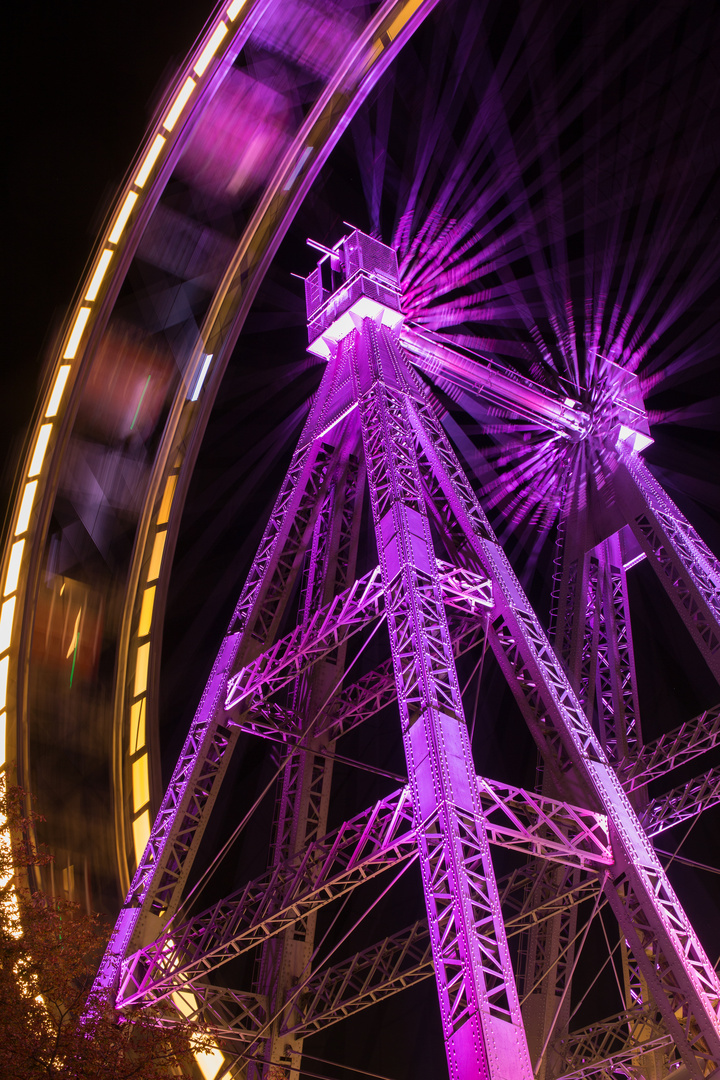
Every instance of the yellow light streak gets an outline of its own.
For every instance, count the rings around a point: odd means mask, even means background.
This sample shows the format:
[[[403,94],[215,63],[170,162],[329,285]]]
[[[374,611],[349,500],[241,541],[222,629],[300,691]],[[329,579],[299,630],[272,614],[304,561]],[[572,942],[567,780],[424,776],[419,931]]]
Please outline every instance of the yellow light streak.
[[[0,715],[0,766],[4,766],[6,759],[6,723],[7,715],[4,710]]]
[[[378,39],[372,45],[365,61],[364,70],[367,71],[371,68],[382,51],[384,47],[382,41]]]
[[[148,581],[156,580],[159,575],[164,549],[167,532],[164,530],[156,533],[154,540],[148,571]]]
[[[137,192],[129,191],[121,209],[118,214],[108,239],[110,243],[116,244],[119,240],[124,230],[130,215],[138,198]]]
[[[232,21],[236,18],[245,5],[246,0],[233,0],[226,10],[227,17]]]
[[[228,27],[223,23],[219,23],[200,56],[194,67],[194,71],[199,77],[204,73],[208,65],[228,31]]]
[[[149,803],[149,787],[148,758],[147,753],[143,753],[132,765],[133,804],[135,813]]]
[[[155,164],[160,153],[166,142],[166,138],[162,135],[158,134],[155,138],[135,178],[134,184],[139,188],[142,188],[147,180],[150,173]]]
[[[144,590],[138,629],[138,636],[142,637],[146,635],[150,632],[156,587],[154,585]]]
[[[132,704],[131,709],[130,742],[130,753],[133,754],[142,749],[145,744],[146,739],[145,728],[145,714],[146,698],[143,697],[141,700]]]
[[[215,1080],[225,1063],[225,1059],[217,1044],[213,1042],[207,1049],[194,1051],[194,1056],[205,1080]],[[197,998],[190,988],[174,992],[171,996],[171,1000],[179,1012],[187,1019],[197,1014]],[[184,980],[184,975],[179,977]]]
[[[8,568],[5,583],[4,595],[6,596],[16,590],[18,582],[25,539],[20,539],[13,544],[8,562]]]
[[[157,521],[158,525],[165,524],[168,520],[177,481],[177,473],[168,477],[165,488]]]
[[[37,479],[26,483],[22,498],[15,532],[15,536],[19,536],[26,531],[28,527],[33,504],[38,484]]]
[[[195,1051],[194,1054],[195,1059],[205,1080],[215,1080],[223,1066],[225,1061],[224,1057],[218,1048],[207,1050]]]
[[[145,692],[147,685],[150,643],[147,642],[138,648],[137,654],[136,665],[134,693],[135,698],[139,696]]]
[[[149,811],[145,810],[143,814],[133,822],[133,835],[136,863],[139,863],[148,841],[150,834],[150,818]]]
[[[7,701],[7,689],[9,665],[9,656],[5,656],[0,662],[0,709],[5,709]]]
[[[423,0],[410,0],[393,21],[387,31],[388,36],[392,41],[419,7]]]
[[[72,656],[75,649],[78,638],[82,609],[79,609],[77,615],[69,646],[66,655],[66,659],[68,659]]]
[[[45,415],[45,418],[51,418],[56,416],[58,411],[66,383],[71,369],[71,365],[61,365],[58,371]]]
[[[113,254],[112,250],[106,248],[101,255],[84,299],[87,301],[92,302],[96,300],[101,285],[106,273]]]
[[[65,350],[63,355],[63,359],[74,359],[78,350],[79,344],[91,311],[90,307],[81,307],[78,313]]]
[[[14,596],[9,599],[4,601],[0,610],[0,653],[4,652],[10,647],[14,614],[16,603],[16,597]]]
[[[164,126],[167,131],[172,131],[180,115],[197,84],[193,78],[189,76],[178,93],[163,123]]]
[[[47,448],[50,435],[53,426],[51,422],[42,425],[39,431],[27,476],[31,478],[39,474],[41,470]]]
[[[171,999],[180,1013],[187,1018],[193,1015],[197,1009],[197,997],[189,990],[184,991],[176,991],[171,995]]]

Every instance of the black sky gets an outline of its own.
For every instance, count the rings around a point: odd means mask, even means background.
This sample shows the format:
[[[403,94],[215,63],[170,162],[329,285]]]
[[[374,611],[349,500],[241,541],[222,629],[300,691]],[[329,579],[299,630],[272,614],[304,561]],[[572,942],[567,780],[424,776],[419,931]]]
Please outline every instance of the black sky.
[[[210,9],[189,0],[154,0],[151,4],[130,0],[121,5],[77,3],[57,5],[46,2],[13,6],[5,47],[9,55],[5,93],[6,204],[3,223],[6,279],[3,300],[4,343],[0,403],[0,459],[4,462],[1,498],[7,500],[21,442],[34,407],[41,367],[80,280],[101,222],[140,142],[157,97],[202,28]]]

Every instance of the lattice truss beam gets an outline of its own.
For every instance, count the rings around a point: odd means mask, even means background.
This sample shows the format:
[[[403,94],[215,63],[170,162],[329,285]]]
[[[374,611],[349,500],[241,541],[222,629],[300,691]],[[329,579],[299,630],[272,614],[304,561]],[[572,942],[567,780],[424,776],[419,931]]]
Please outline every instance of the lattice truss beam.
[[[621,531],[590,548],[567,543],[556,580],[555,652],[505,556],[413,365],[435,382],[491,401],[570,439],[598,438],[614,457],[622,515],[713,671],[720,676],[719,564],[631,448],[607,423],[599,434],[582,407],[476,357],[470,358],[397,319],[397,270],[390,250],[355,232],[343,241],[349,318],[328,325],[327,368],[109,945],[98,980],[116,989],[121,1007],[153,1000],[209,1024],[240,1073],[261,1077],[272,1064],[297,1078],[304,1038],[434,974],[451,1077],[518,1078],[625,1074],[659,1077],[680,1059],[695,1080],[720,1066],[720,984],[664,872],[650,838],[720,802],[720,774],[715,768],[652,799],[647,785],[718,745],[718,708],[643,746]],[[188,877],[240,732],[269,739],[280,761],[275,834],[266,872],[200,910],[186,900]],[[457,667],[458,658],[492,650],[544,759],[543,791],[533,792],[475,774]],[[399,873],[413,861],[419,866],[428,918],[336,962],[318,965],[315,932],[318,911],[371,879]],[[390,706],[398,713],[407,770],[405,784],[329,832],[327,822],[337,741]],[[615,914],[625,1010],[587,1031],[571,1031],[572,978],[591,922]],[[379,565],[357,576],[363,499],[368,491]],[[222,986],[225,964],[257,949],[256,984],[246,989]],[[358,676],[351,670],[379,628],[390,644],[390,659]],[[527,861],[508,878],[496,879],[490,846],[508,848]],[[382,286],[383,304],[357,307]],[[518,971],[511,962],[511,940],[520,941]],[[314,327],[324,327],[322,311],[312,313]]]
[[[259,941],[294,923],[304,913],[332,901],[360,883],[417,855],[417,834],[413,825],[412,798],[409,788],[404,788],[324,836],[286,862],[172,931],[136,954],[126,966],[122,992],[126,1004],[171,992],[179,975],[185,981],[225,963],[232,956],[252,947]],[[476,791],[485,811],[489,838],[499,845],[583,868],[598,868],[612,865],[605,815],[586,811],[515,788],[478,778]]]
[[[326,964],[305,978],[287,997],[280,1035],[308,1035],[319,1031],[408,987],[433,976],[434,972],[426,920],[421,920],[336,964]],[[552,889],[546,888],[550,880],[549,863],[538,873],[529,865],[497,881],[509,939],[522,935],[563,911],[573,910],[580,903],[597,896],[600,876],[589,868],[579,875],[572,865],[567,866],[559,882],[553,876]],[[219,986],[187,981],[183,990],[171,992],[171,999],[185,1017],[202,1019],[212,1032],[222,1038],[252,1044],[268,1026],[269,1012],[267,996],[253,992],[243,993]],[[412,853],[404,861],[400,855],[395,865],[415,859]]]

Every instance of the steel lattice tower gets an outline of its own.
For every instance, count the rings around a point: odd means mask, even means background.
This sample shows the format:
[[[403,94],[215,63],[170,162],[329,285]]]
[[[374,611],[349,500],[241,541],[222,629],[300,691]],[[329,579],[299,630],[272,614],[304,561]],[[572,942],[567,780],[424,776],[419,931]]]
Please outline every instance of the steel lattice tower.
[[[326,252],[306,283],[310,351],[326,359],[324,375],[116,926],[98,980],[117,989],[119,1006],[161,1001],[208,1021],[237,1074],[299,1076],[304,1037],[435,972],[450,1077],[502,1080],[582,1073],[583,1054],[629,1072],[659,1079],[676,1060],[697,1080],[720,1066],[720,984],[652,846],[651,838],[684,809],[677,801],[649,802],[646,784],[654,775],[694,756],[716,738],[717,716],[707,714],[656,743],[642,744],[625,572],[635,558],[647,558],[715,676],[720,676],[719,567],[714,556],[645,467],[640,453],[650,440],[636,378],[607,361],[594,399],[566,397],[475,355],[461,353],[403,317],[396,259],[393,250],[355,230]],[[568,472],[551,644],[488,520],[445,430],[429,383],[497,402],[556,433],[580,454],[593,447],[612,479],[581,498]],[[190,870],[241,731],[283,742],[274,841],[267,872],[205,908],[184,906]],[[491,649],[543,758],[542,790],[530,791],[476,775],[456,659],[474,647]],[[428,918],[333,966],[312,971],[318,911],[366,881],[418,860]],[[408,783],[337,828],[327,827],[336,740],[394,700],[402,734]],[[577,903],[589,897],[613,910],[623,945],[626,1011],[590,1032],[568,1035],[569,989],[583,938]],[[358,646],[384,622],[391,655],[359,680],[351,672]],[[226,986],[223,966],[252,948],[257,951],[255,986]],[[358,553],[367,498],[378,566],[358,577]],[[492,844],[526,854],[524,868],[501,880],[492,866]],[[526,932],[523,962],[517,970],[507,938],[518,925]]]

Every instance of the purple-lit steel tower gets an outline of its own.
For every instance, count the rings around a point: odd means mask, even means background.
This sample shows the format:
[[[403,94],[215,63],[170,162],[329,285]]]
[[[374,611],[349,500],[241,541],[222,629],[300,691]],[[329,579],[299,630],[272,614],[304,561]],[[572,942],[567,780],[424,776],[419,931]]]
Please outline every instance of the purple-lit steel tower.
[[[204,1019],[215,1033],[230,1075],[298,1077],[304,1038],[434,973],[450,1076],[455,1080],[624,1074],[660,1079],[678,1062],[697,1080],[720,1067],[720,984],[655,852],[650,838],[696,812],[717,780],[651,802],[647,782],[717,741],[717,710],[652,743],[642,743],[625,572],[637,559],[648,559],[716,677],[720,676],[719,563],[644,465],[640,453],[651,441],[636,378],[606,360],[593,392],[577,401],[474,354],[459,352],[403,317],[394,250],[355,230],[328,250],[306,282],[310,351],[326,360],[324,375],[108,948],[99,981],[117,988],[120,1007],[158,1001]],[[612,482],[565,492],[551,643],[501,547],[450,440],[427,382],[497,403],[559,435],[572,454],[600,454]],[[186,905],[187,878],[241,731],[283,743],[273,846],[267,872],[204,909]],[[542,782],[535,793],[476,773],[456,661],[474,647],[490,646],[543,758]],[[312,970],[319,909],[382,873],[397,871],[418,860],[428,918],[333,966]],[[394,700],[402,733],[408,783],[338,827],[327,826],[337,740]],[[581,901],[610,908],[618,923],[626,1010],[589,1029],[569,1032],[569,990],[588,928],[576,917]],[[351,669],[377,629],[389,639],[389,659],[358,679]],[[255,985],[225,986],[223,964],[255,948]],[[371,569],[357,576],[364,502],[367,498],[377,550]],[[500,879],[492,867],[491,844],[525,854],[522,868]],[[520,932],[521,955],[507,943]]]

